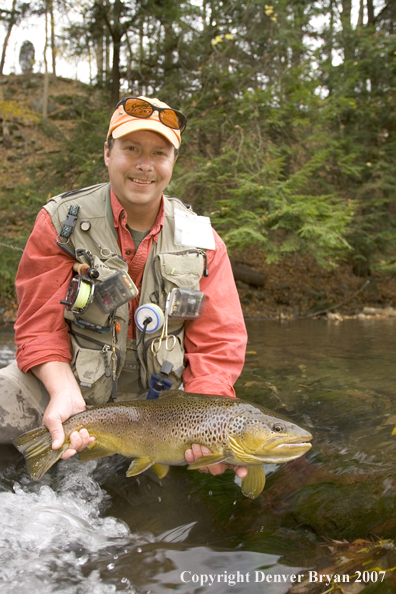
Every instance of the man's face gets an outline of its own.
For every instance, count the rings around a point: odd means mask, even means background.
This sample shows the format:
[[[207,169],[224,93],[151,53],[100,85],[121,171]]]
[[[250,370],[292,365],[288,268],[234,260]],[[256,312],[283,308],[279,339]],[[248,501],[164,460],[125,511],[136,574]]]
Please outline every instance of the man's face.
[[[104,156],[105,163],[108,169],[111,186],[119,201],[128,213],[135,206],[146,206],[153,209],[160,204],[162,193],[170,182],[175,161],[175,154],[173,145],[162,135],[154,131],[139,130],[115,140],[110,152],[106,142]]]

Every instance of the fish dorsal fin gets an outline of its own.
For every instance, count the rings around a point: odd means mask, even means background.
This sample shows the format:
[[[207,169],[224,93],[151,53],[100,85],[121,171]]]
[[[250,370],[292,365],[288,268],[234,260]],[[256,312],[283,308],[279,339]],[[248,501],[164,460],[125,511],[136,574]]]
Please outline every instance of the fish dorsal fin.
[[[151,467],[154,463],[152,459],[148,457],[141,457],[133,460],[127,470],[126,475],[128,477],[134,476],[139,474]]]
[[[85,450],[79,452],[79,457],[80,461],[84,462],[101,458],[108,456],[114,455],[115,452],[101,445],[96,442],[91,443]]]
[[[259,466],[248,466],[248,472],[247,476],[242,479],[242,484],[241,488],[244,495],[252,499],[254,499],[263,491],[265,483],[265,475],[263,469]]]
[[[226,460],[227,456],[223,454],[213,454],[205,456],[202,456],[198,458],[188,466],[188,470],[199,469],[211,465],[222,462]]]
[[[162,390],[159,394],[158,398],[156,399],[160,399],[170,397],[178,397],[183,398],[186,394],[184,391],[180,390]]]
[[[246,463],[257,463],[257,459],[256,458],[245,451],[236,439],[231,436],[229,436],[229,443],[232,450],[234,454],[238,459],[239,460]]]
[[[169,470],[169,465],[157,463],[156,463],[154,464],[153,464],[152,468],[159,478],[161,479],[165,477]]]

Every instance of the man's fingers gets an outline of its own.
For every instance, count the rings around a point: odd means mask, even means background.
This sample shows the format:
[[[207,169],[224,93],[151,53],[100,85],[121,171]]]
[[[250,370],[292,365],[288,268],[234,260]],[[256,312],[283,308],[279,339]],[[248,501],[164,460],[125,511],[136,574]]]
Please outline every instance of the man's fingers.
[[[194,455],[192,449],[189,449],[185,451],[185,458],[187,463],[190,464],[194,461]]]
[[[248,471],[247,467],[243,466],[232,466],[231,468],[235,471],[236,475],[241,479],[245,478],[247,475]]]
[[[219,463],[204,467],[199,469],[199,471],[205,473],[209,473],[215,476],[224,473],[225,470],[229,468],[235,471],[236,475],[240,478],[244,478],[247,474],[247,467],[241,466],[230,465],[223,463]],[[202,446],[198,444],[193,444],[191,449],[186,450],[185,454],[185,458],[188,464],[190,464],[200,457],[209,455],[212,453],[210,449],[205,446]]]
[[[62,456],[61,455],[62,459],[67,460],[78,452],[82,451],[91,443],[95,442],[95,437],[89,435],[88,431],[86,429],[82,429],[79,431],[75,431],[70,435],[69,439],[70,443],[70,447],[66,450]]]
[[[59,421],[56,425],[52,430],[49,426],[48,428],[51,434],[52,442],[52,449],[56,450],[60,448],[64,442],[64,433],[63,428],[61,423]]]
[[[71,434],[69,439],[70,441],[70,448],[77,451],[81,451],[85,449],[91,442],[95,440],[95,438],[91,437],[85,428],[79,431],[75,431]]]
[[[77,452],[75,449],[71,448],[70,448],[66,450],[61,457],[64,460],[66,460],[70,458],[76,454]]]

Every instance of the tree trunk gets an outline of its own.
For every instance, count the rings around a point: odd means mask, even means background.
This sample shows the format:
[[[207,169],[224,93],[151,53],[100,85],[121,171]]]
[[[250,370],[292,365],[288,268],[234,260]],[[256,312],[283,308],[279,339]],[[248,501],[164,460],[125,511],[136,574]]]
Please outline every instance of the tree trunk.
[[[43,120],[47,120],[48,110],[48,92],[49,82],[48,77],[49,79],[48,66],[47,56],[48,40],[48,4],[46,4],[45,19],[45,34],[44,59],[44,67],[45,69],[44,74],[43,97],[42,112],[42,116]]]
[[[327,83],[329,95],[333,93],[334,89],[333,78],[332,60],[333,56],[335,28],[334,25],[335,20],[334,13],[334,0],[330,0],[330,4],[329,8],[330,12],[329,37],[328,44],[328,83]]]
[[[144,95],[146,94],[143,89],[143,85],[142,66],[144,59],[144,46],[143,42],[144,38],[144,23],[142,18],[139,25],[139,50],[138,65],[138,69],[140,76],[138,80],[138,93],[137,91],[138,96]]]
[[[304,28],[305,22],[304,13],[305,5],[301,2],[294,2],[294,11],[293,28],[295,32],[295,36],[291,47],[292,53],[292,59],[291,57],[292,66],[300,66],[304,50]]]
[[[367,0],[367,4],[368,20],[368,24],[369,26],[374,24],[375,23],[374,10],[373,0]]]
[[[108,81],[110,77],[110,66],[111,44],[111,38],[108,32],[106,30],[105,41],[105,80]]]
[[[126,75],[126,79],[128,83],[128,91],[132,90],[134,87],[132,79],[133,53],[131,43],[128,34],[126,34],[126,42],[128,54],[127,61]]]
[[[56,53],[55,34],[55,30],[54,9],[53,0],[49,0],[48,6],[49,10],[50,19],[51,45],[52,67],[52,72],[55,77],[56,75]]]
[[[111,95],[111,102],[114,106],[118,103],[119,99],[120,77],[120,56],[121,38],[116,37],[115,39],[113,36],[113,57],[112,72]]]
[[[352,39],[351,15],[352,9],[352,0],[342,0],[342,10],[341,14],[342,32],[344,55],[345,62],[346,61],[352,60],[354,56],[353,44]]]
[[[96,61],[97,73],[97,83],[100,87],[104,84],[105,80],[105,65],[104,61],[105,41],[105,30],[103,18],[104,4],[103,0],[97,0],[96,4],[100,7],[99,13],[95,27],[94,41],[93,42]]]
[[[99,35],[97,39],[95,39],[94,45],[96,61],[97,73],[97,82],[101,87],[104,82],[104,35]]]
[[[122,4],[121,0],[115,0],[113,7],[113,26],[109,28],[112,39],[113,45],[112,77],[111,86],[111,100],[112,104],[118,103],[119,99],[120,77],[120,61],[121,41],[123,34],[121,24]]]
[[[16,1],[18,0],[13,0],[11,11],[6,34],[3,44],[2,54],[1,58],[0,67],[0,75],[4,74],[3,73],[7,48],[12,30],[13,27],[16,22],[17,13],[16,8]]]
[[[360,0],[359,3],[359,9],[357,25],[358,27],[362,27],[364,23],[364,0]]]

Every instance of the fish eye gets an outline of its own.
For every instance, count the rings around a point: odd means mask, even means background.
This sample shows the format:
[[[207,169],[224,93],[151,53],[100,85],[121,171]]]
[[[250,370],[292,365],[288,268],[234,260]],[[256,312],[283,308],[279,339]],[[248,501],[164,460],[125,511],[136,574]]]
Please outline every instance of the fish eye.
[[[281,432],[285,429],[284,428],[281,424],[274,424],[273,427],[273,431],[277,432]]]

